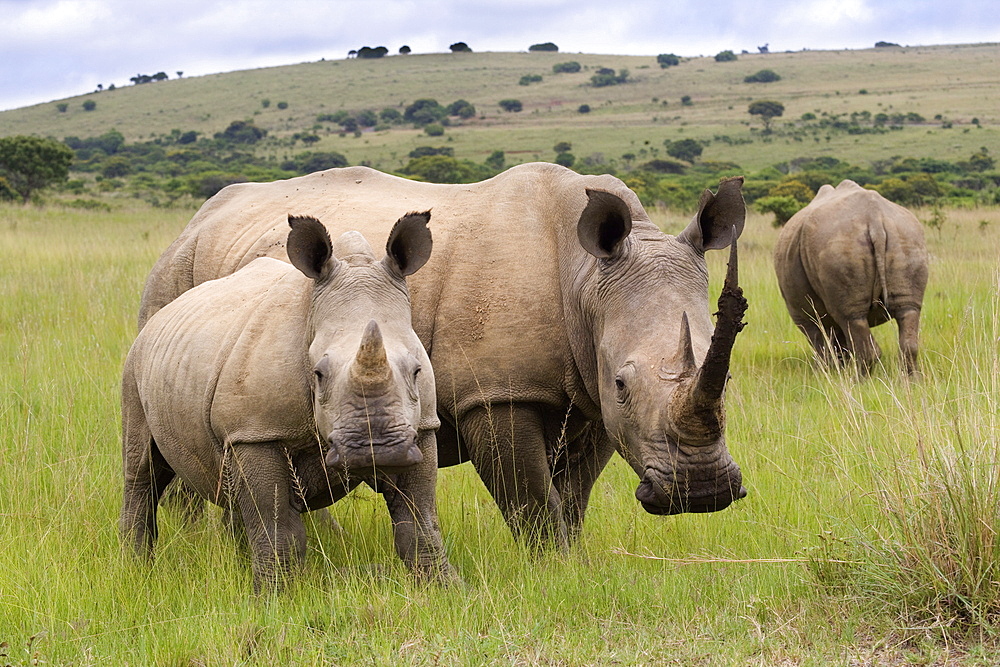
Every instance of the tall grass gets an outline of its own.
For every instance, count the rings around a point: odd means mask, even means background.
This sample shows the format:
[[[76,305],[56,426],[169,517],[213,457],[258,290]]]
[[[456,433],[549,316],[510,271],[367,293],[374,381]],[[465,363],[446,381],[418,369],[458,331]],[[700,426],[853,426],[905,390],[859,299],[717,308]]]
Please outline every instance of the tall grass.
[[[998,601],[997,486],[1000,211],[947,212],[942,231],[928,236],[933,262],[922,327],[923,382],[907,382],[899,372],[894,331],[887,326],[874,331],[884,352],[883,366],[864,382],[820,370],[783,308],[769,260],[776,232],[762,216],[750,216],[741,246],[741,278],[751,306],[734,354],[733,379],[727,396],[730,450],[743,469],[750,496],[721,513],[663,518],[644,514],[632,496],[638,480],[616,457],[597,483],[580,543],[568,554],[534,555],[515,541],[470,465],[440,471],[439,507],[446,548],[463,582],[447,588],[417,585],[394,554],[388,516],[380,495],[360,490],[330,508],[338,527],[318,515],[307,520],[309,551],[301,573],[282,595],[253,598],[248,559],[230,537],[216,508],[191,524],[164,508],[155,565],[137,563],[120,548],[116,525],[121,499],[118,375],[132,337],[141,283],[156,257],[186,222],[192,212],[137,208],[97,213],[3,206],[0,211],[0,640],[5,661],[14,664],[438,664],[859,664],[903,659],[991,664]],[[714,293],[718,292],[725,252],[710,259]],[[684,217],[665,213],[658,222],[676,232]]]

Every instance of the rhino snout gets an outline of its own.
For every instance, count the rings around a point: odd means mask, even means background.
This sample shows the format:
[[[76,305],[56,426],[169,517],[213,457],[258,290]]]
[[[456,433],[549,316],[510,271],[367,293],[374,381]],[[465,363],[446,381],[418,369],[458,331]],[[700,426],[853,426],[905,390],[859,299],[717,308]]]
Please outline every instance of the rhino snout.
[[[742,482],[738,467],[735,471],[725,470],[719,478],[705,482],[698,482],[682,478],[678,479],[677,475],[663,476],[647,470],[634,494],[646,512],[657,515],[672,515],[682,513],[703,513],[723,510],[735,501],[746,497],[747,491]]]
[[[407,428],[405,432],[394,437],[364,442],[354,442],[333,436],[328,438],[329,448],[325,460],[327,467],[332,468],[358,471],[375,470],[386,472],[395,472],[423,462],[423,455],[417,444],[417,433],[413,428]]]

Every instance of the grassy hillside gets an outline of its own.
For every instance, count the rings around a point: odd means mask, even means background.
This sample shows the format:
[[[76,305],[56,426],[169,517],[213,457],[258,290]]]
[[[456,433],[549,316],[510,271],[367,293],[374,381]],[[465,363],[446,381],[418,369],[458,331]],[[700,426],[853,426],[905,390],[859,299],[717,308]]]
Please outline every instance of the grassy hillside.
[[[652,158],[667,139],[692,138],[707,142],[702,160],[733,162],[750,171],[798,157],[831,156],[860,164],[896,155],[962,160],[983,146],[1000,146],[999,77],[1000,44],[739,55],[736,62],[716,62],[712,57],[684,59],[679,66],[661,69],[653,57],[555,53],[483,53],[392,56],[381,59],[323,61],[123,87],[64,100],[68,109],[60,114],[54,102],[0,113],[0,134],[92,137],[116,128],[129,142],[154,139],[176,129],[211,136],[235,120],[251,120],[277,141],[314,128],[319,114],[391,107],[401,110],[418,98],[433,98],[445,105],[462,98],[476,105],[477,117],[451,125],[442,137],[432,138],[411,127],[341,135],[336,125],[319,125],[320,141],[309,149],[341,152],[352,163],[366,163],[385,170],[399,170],[413,148],[427,144],[453,147],[455,157],[480,162],[493,150],[506,151],[508,163],[553,159],[555,142],[571,141],[576,157],[618,162],[625,153]],[[809,113],[848,114],[855,112],[920,114],[926,121],[877,136],[855,136],[845,133],[813,133],[759,137],[760,120],[746,113],[749,102],[763,97],[783,102],[786,113],[774,122],[777,130]],[[591,77],[601,67],[630,72],[626,84],[599,88],[589,85]],[[744,84],[744,77],[765,68],[774,70],[782,79],[772,83]],[[304,149],[290,141],[273,142],[268,150],[282,159]],[[552,66],[569,60],[581,63],[580,73],[554,75]],[[511,98],[522,100],[523,112],[505,113],[496,103]],[[540,82],[519,86],[522,75],[542,75]],[[92,112],[81,108],[86,99],[98,103]],[[591,113],[578,113],[581,104],[590,105]]]

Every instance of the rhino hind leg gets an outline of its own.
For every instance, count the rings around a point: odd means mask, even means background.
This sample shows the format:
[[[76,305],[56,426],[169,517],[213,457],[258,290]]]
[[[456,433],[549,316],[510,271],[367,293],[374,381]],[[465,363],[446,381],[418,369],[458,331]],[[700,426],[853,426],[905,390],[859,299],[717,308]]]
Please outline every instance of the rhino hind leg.
[[[569,539],[560,496],[554,485],[548,462],[541,411],[533,406],[521,404],[495,404],[490,407],[477,407],[461,417],[459,427],[477,472],[497,504],[515,538],[528,542],[534,549],[552,545],[561,550],[568,549]]]
[[[235,444],[232,449],[232,462],[227,474],[231,504],[241,523],[251,557],[255,593],[277,590],[283,586],[287,578],[305,557],[306,543],[305,527],[292,494],[289,463],[282,447],[276,443]]]
[[[914,308],[895,314],[895,318],[898,326],[900,354],[905,372],[912,377],[916,377],[920,375],[918,360],[918,335],[920,311]]]
[[[127,401],[123,408],[123,464],[124,484],[123,501],[119,524],[120,531],[125,542],[131,546],[138,555],[152,559],[157,533],[156,515],[159,499],[175,474],[160,452],[151,434],[144,415],[136,402],[129,405]]]
[[[846,326],[848,347],[856,360],[859,374],[868,375],[880,357],[880,350],[872,335],[867,317],[850,319]]]

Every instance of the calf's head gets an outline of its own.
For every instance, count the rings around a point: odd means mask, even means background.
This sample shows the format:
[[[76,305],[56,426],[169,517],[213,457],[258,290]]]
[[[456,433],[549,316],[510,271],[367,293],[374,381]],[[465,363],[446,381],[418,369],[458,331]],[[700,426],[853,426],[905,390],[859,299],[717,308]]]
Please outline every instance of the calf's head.
[[[646,511],[656,514],[719,511],[746,494],[739,469],[726,448],[724,400],[731,351],[747,305],[738,286],[736,243],[746,218],[739,177],[721,182],[717,195],[705,190],[695,218],[678,237],[670,237],[645,225],[633,231],[630,208],[620,197],[602,190],[588,190],[588,203],[578,223],[578,238],[584,249],[598,260],[584,299],[593,327],[597,386],[603,420],[618,449],[641,479],[635,494]],[[728,274],[719,302],[718,322],[713,331],[708,305],[708,275],[704,252],[731,246]]]
[[[410,303],[405,277],[419,269],[429,258],[432,245],[428,213],[410,213],[397,221],[387,240],[386,256],[379,262],[365,238],[358,232],[347,232],[332,243],[325,227],[315,218],[289,216],[288,256],[292,264],[314,282],[309,315],[308,366],[311,370],[315,421],[319,434],[328,447],[326,466],[360,475],[398,471],[421,462],[424,457],[416,442],[422,413],[435,404],[434,382],[429,360],[411,325]]]

